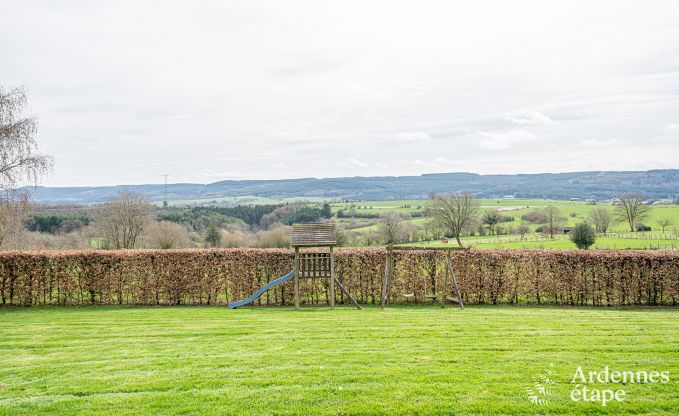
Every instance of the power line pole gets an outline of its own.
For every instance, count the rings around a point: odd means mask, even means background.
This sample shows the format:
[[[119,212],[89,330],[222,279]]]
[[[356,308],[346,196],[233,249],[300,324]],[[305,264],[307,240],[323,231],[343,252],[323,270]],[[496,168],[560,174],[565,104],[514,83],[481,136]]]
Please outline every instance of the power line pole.
[[[167,189],[168,181],[167,183],[168,177],[170,175],[166,174],[161,175],[164,177],[164,193],[163,208],[167,208],[168,207],[167,196]]]

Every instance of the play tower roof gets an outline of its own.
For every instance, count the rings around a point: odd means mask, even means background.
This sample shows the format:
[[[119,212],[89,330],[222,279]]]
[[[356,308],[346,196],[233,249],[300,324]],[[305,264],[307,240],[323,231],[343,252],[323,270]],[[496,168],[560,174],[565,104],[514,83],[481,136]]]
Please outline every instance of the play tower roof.
[[[309,247],[332,246],[336,245],[335,223],[306,223],[304,224],[293,224],[292,235],[292,247]]]

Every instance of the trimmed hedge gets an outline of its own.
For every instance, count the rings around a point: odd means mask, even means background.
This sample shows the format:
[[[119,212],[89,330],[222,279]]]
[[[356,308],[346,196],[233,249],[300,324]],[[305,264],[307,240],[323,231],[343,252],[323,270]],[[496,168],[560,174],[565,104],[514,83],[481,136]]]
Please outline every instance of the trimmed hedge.
[[[49,251],[39,252],[0,252],[0,300],[3,305],[33,305],[128,304],[149,305],[222,304],[248,296],[265,283],[292,270],[292,250],[270,249],[201,249],[194,250]],[[467,252],[453,252],[453,265],[465,303],[516,303],[590,305],[675,305],[679,299],[679,252],[516,250],[472,250]],[[436,287],[440,290],[444,282],[445,254],[441,251],[394,251],[395,268],[390,301],[394,303],[431,302],[426,296]],[[386,253],[385,248],[337,249],[336,271],[339,278],[360,303],[379,303]],[[328,303],[327,279],[302,279],[301,292],[304,303]],[[265,293],[256,303],[262,305],[289,305],[293,303],[293,285],[292,280]],[[343,302],[342,293],[337,291],[337,302]]]

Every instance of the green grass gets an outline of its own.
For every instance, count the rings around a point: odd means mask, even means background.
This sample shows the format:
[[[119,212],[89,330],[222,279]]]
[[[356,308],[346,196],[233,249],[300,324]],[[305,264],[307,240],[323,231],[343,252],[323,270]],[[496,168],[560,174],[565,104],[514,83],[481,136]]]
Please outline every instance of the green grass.
[[[571,242],[568,235],[556,235],[552,241],[548,236],[529,234],[522,240],[520,236],[516,235],[486,236],[468,236],[462,238],[463,245],[479,249],[509,248],[513,249],[534,248],[561,249],[576,249],[575,244]],[[662,233],[643,233],[639,232],[636,236],[632,233],[615,236],[597,236],[595,244],[590,248],[597,249],[630,249],[675,250],[679,249],[679,240],[667,233],[665,238],[660,238]],[[447,244],[435,241],[407,244],[422,247],[445,247],[456,246],[457,242],[451,238]]]
[[[666,206],[650,206],[650,216],[643,222],[653,228],[652,235],[661,234],[661,229],[657,222],[661,218],[669,218],[674,220],[674,224],[667,228],[664,238],[648,238],[649,233],[632,233],[630,238],[629,228],[626,224],[618,223],[610,226],[609,233],[627,233],[624,239],[614,236],[600,237],[597,243],[598,248],[615,249],[675,249],[679,248],[679,235],[676,230],[679,229],[679,206],[670,205]],[[522,223],[521,216],[535,210],[541,210],[548,205],[555,205],[566,219],[565,225],[572,227],[587,220],[588,213],[595,207],[606,207],[613,213],[614,205],[602,203],[595,205],[581,201],[565,201],[534,199],[480,199],[481,211],[500,209],[504,216],[513,217],[513,221],[501,223],[500,226],[506,230],[511,227],[515,230]],[[353,207],[357,213],[383,214],[392,211],[411,215],[415,212],[422,212],[429,202],[425,200],[414,200],[408,201],[400,200],[398,201],[365,201],[333,203],[333,212],[343,209],[346,213]],[[501,235],[500,240],[475,243],[485,237],[473,236],[468,239],[475,240],[474,247],[481,248],[547,248],[562,249],[575,248],[569,241],[520,241],[519,235]],[[379,232],[378,219],[358,221],[357,223],[366,225],[361,227],[351,227],[353,232],[360,234]],[[529,237],[533,240],[539,239],[540,235],[534,233],[539,224],[528,224],[530,230]],[[429,218],[418,217],[408,220],[421,228]],[[434,242],[430,244],[417,244],[425,246],[440,246]],[[344,224],[350,223],[351,219],[343,219]]]
[[[667,308],[649,309],[525,307],[475,307],[441,309],[433,306],[362,310],[314,308],[297,311],[287,308],[259,308],[230,311],[215,307],[134,308],[97,307],[65,308],[0,308],[0,415],[156,415],[216,415],[325,414],[360,415],[384,414],[481,415],[512,414],[623,414],[672,415],[679,407],[679,310]],[[578,365],[585,371],[616,370],[670,371],[670,384],[593,385],[589,387],[624,389],[628,398],[622,403],[609,403],[605,408],[593,403],[572,402],[569,398],[572,377]],[[551,368],[557,382],[546,406],[531,405],[526,391],[539,376]]]

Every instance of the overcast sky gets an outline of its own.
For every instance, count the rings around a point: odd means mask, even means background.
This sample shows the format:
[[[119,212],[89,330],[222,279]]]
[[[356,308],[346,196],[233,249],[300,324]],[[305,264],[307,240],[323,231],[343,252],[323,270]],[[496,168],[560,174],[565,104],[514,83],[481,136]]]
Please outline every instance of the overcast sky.
[[[38,117],[40,149],[55,156],[54,172],[43,184],[54,186],[159,183],[166,172],[170,182],[211,182],[228,179],[404,175],[439,172],[514,173],[679,168],[679,1],[470,1],[466,2],[388,1],[182,1],[41,2],[0,0],[0,85],[24,85],[29,92],[30,113]]]

